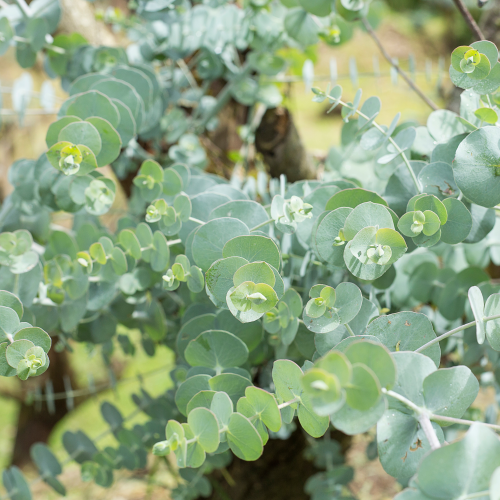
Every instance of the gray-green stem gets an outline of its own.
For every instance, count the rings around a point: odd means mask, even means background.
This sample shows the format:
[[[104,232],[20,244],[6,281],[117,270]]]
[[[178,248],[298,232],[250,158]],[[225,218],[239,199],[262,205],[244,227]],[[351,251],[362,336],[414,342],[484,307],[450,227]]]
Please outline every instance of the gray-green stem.
[[[345,323],[344,325],[348,332],[350,336],[354,337],[356,336],[352,329],[349,325],[350,324]]]
[[[422,193],[420,185],[412,168],[409,161],[404,152],[397,144],[392,137],[388,136],[385,130],[373,120],[359,110],[348,104],[340,100],[336,100],[339,104],[352,110],[361,117],[362,117],[368,121],[371,121],[372,125],[384,135],[388,138],[389,141],[402,158],[406,166],[411,177],[418,194]]]
[[[428,417],[429,420],[437,422],[443,421],[457,424],[470,426],[476,423],[479,423],[492,429],[500,433],[500,425],[492,424],[481,422],[445,416],[434,414],[426,409],[420,407],[405,397],[394,391],[383,388],[381,390],[382,393],[399,401],[415,412],[420,420],[423,415]]]
[[[250,232],[256,231],[262,227],[266,226],[268,224],[273,222],[274,220],[275,219],[270,219],[256,226],[251,229],[250,228]]]
[[[432,340],[415,350],[415,352],[421,352],[435,344],[447,338],[468,328],[473,326],[478,322],[473,321],[451,330],[439,336]],[[485,322],[496,319],[500,319],[500,314],[488,317],[484,317],[483,320]]]
[[[15,0],[15,2],[19,8],[23,16],[24,17],[28,19],[31,17],[31,10],[27,4],[25,0]]]

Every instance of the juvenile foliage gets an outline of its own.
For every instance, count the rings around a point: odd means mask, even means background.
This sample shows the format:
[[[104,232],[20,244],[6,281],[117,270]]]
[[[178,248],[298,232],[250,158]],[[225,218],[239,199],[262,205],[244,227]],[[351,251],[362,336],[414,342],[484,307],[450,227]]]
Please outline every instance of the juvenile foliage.
[[[102,449],[82,431],[64,433],[63,444],[71,459],[81,464],[82,478],[109,488],[115,470],[145,468],[149,452],[161,457],[173,453],[182,478],[174,498],[187,499],[210,495],[211,484],[203,474],[228,465],[233,455],[245,461],[259,460],[269,439],[289,437],[295,417],[304,431],[314,438],[328,436],[332,427],[352,436],[376,428],[376,448],[383,468],[406,488],[397,499],[499,498],[500,456],[496,407],[481,415],[471,409],[482,383],[500,390],[500,287],[484,270],[490,262],[500,265],[500,232],[495,211],[500,200],[499,107],[500,68],[496,45],[485,40],[453,50],[449,77],[463,90],[460,114],[445,110],[432,111],[425,127],[400,121],[400,113],[386,126],[377,122],[382,102],[375,96],[363,101],[360,89],[351,103],[342,100],[342,88],[312,89],[315,102],[342,108],[342,148],[330,150],[322,179],[289,183],[285,177],[269,180],[266,172],[235,171],[230,181],[206,172],[207,154],[199,138],[217,127],[218,114],[231,98],[252,109],[242,133],[242,157],[254,140],[257,109],[279,106],[282,94],[269,80],[285,68],[287,48],[305,48],[322,40],[334,46],[348,39],[356,22],[367,17],[370,2],[360,0],[268,1],[248,0],[243,7],[229,2],[131,1],[135,14],[129,20],[115,11],[104,14],[105,20],[126,31],[133,42],[128,48],[93,47],[80,34],[53,36],[61,15],[58,1],[19,1],[0,10],[0,55],[13,44],[19,65],[30,68],[40,56],[50,77],[58,75],[68,95],[46,135],[47,150],[37,160],[18,160],[8,173],[15,189],[0,208],[0,375],[25,380],[48,370],[53,336],[62,351],[76,341],[99,347],[107,364],[118,343],[128,356],[136,352],[127,332],[138,329],[145,353],[174,351],[173,388],[156,399],[143,390],[133,401],[149,419],[131,428],[118,409],[105,401],[100,409],[117,443]],[[304,486],[313,499],[348,498],[345,488],[354,472],[344,464],[336,443],[327,440],[315,443],[308,453],[322,470]],[[67,491],[58,478],[63,466],[46,445],[36,444],[30,452],[43,480],[61,495]],[[18,468],[4,470],[3,483],[11,500],[30,500],[30,488]],[[111,213],[121,181],[132,189],[126,212],[113,232],[101,216]],[[380,189],[368,190],[368,183],[350,176],[350,155],[356,148]],[[55,211],[73,214],[70,230],[51,224]],[[227,83],[215,98],[209,92],[212,82],[222,79]],[[456,424],[471,427],[462,439],[456,440]],[[99,168],[111,165],[114,176]]]

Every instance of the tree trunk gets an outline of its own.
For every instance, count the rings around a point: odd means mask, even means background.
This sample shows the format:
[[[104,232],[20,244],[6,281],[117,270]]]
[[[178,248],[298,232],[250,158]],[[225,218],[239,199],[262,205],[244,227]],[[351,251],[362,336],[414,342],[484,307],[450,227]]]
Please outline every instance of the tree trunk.
[[[227,469],[214,471],[210,477],[214,488],[209,500],[309,500],[310,496],[304,492],[305,482],[313,475],[319,471],[311,462],[305,459],[304,453],[308,446],[306,434],[304,433],[299,424],[288,440],[270,439],[264,448],[263,454],[256,462],[247,462],[235,457]],[[334,430],[332,437],[340,441],[343,452],[350,446],[351,437]]]
[[[255,143],[257,151],[263,155],[265,163],[269,166],[270,176],[277,178],[282,174],[286,175],[289,182],[295,182],[299,180],[316,179],[316,172],[314,166],[302,143],[291,114],[287,108],[281,107],[267,110],[256,132]]]

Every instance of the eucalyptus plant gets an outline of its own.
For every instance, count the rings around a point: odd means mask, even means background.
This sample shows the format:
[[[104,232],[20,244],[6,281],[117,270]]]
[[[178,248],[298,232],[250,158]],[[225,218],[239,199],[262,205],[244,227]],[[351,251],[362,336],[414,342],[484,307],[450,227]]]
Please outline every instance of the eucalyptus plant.
[[[100,346],[106,363],[117,345],[129,356],[136,350],[125,332],[138,329],[147,355],[170,348],[176,355],[172,389],[155,399],[144,391],[133,399],[149,420],[130,428],[119,410],[107,401],[100,409],[117,443],[102,449],[82,431],[65,433],[62,441],[70,459],[81,464],[82,478],[106,487],[113,483],[113,470],[145,468],[148,454],[174,455],[182,481],[173,493],[178,500],[210,495],[211,484],[203,474],[226,466],[234,456],[247,461],[258,460],[269,439],[289,437],[295,421],[314,439],[337,429],[350,436],[376,429],[376,447],[382,467],[406,488],[396,497],[401,500],[500,498],[500,439],[496,405],[483,414],[470,410],[482,386],[492,385],[500,395],[500,287],[484,270],[491,262],[500,266],[500,226],[495,215],[500,199],[499,67],[497,46],[486,40],[456,49],[451,55],[450,78],[462,90],[460,114],[442,109],[430,113],[426,127],[400,121],[399,113],[387,126],[376,121],[382,105],[376,96],[363,101],[360,89],[351,103],[342,100],[342,88],[313,89],[315,102],[342,108],[342,147],[330,150],[322,179],[289,183],[285,177],[270,180],[262,169],[229,179],[204,172],[208,159],[199,137],[216,128],[218,114],[231,98],[251,108],[278,106],[282,97],[271,79],[285,68],[284,48],[304,48],[321,40],[336,45],[351,36],[352,24],[368,16],[369,1],[283,0],[249,0],[243,5],[223,1],[143,0],[130,3],[136,15],[127,19],[114,10],[102,16],[134,41],[127,49],[91,46],[80,34],[54,36],[61,14],[57,0],[17,1],[0,9],[0,53],[14,44],[19,65],[29,67],[42,58],[48,76],[59,76],[68,96],[46,134],[47,150],[38,159],[15,161],[8,174],[15,191],[2,203],[0,249],[0,376],[26,378],[40,376],[49,367],[52,337],[57,337],[56,350],[69,349],[74,341]],[[345,487],[354,473],[326,440],[309,451],[322,470],[304,486],[313,499],[352,497]],[[63,468],[51,450],[40,442],[30,452],[43,480],[61,494],[67,491],[58,478]],[[118,180],[134,176],[127,208],[113,232],[101,217],[113,210]],[[12,500],[31,499],[29,485],[17,467],[3,471],[3,484]],[[350,174],[354,165],[363,163],[375,189]],[[71,230],[52,223],[55,211],[72,214]],[[253,143],[252,113],[242,134],[245,144]],[[211,84],[222,77],[227,83],[215,98],[211,95]],[[110,164],[115,175],[99,169]],[[458,440],[456,430],[469,428]]]

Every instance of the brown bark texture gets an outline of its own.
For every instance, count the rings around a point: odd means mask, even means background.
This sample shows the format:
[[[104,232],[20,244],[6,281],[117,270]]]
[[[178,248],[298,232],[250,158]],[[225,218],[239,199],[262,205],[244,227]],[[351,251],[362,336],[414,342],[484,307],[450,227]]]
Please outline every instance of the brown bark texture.
[[[311,159],[307,153],[296,128],[290,111],[284,106],[267,110],[256,132],[255,141],[256,150],[262,154],[265,162],[269,167],[270,176],[277,178],[282,174],[286,175],[289,182],[294,182],[300,180],[316,179],[316,172]]]

